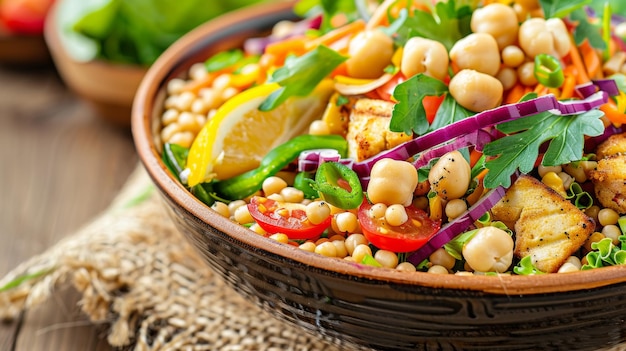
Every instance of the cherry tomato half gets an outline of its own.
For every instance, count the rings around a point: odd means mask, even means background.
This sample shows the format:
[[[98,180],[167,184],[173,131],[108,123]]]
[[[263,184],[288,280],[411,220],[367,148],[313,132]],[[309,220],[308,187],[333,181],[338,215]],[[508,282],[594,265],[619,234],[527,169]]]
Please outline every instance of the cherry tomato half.
[[[270,234],[279,233],[285,234],[291,239],[317,239],[331,224],[331,216],[322,222],[314,225],[308,221],[305,209],[305,205],[293,203],[285,203],[258,196],[253,197],[248,205],[248,209],[251,215],[256,221],[260,227]]]
[[[373,245],[380,249],[389,250],[395,252],[409,252],[417,250],[425,244],[440,229],[441,221],[435,221],[430,219],[427,213],[413,206],[405,207],[409,220],[400,226],[391,226],[383,220],[371,218],[368,214],[372,204],[365,200],[358,210],[358,219],[364,235],[369,241]]]

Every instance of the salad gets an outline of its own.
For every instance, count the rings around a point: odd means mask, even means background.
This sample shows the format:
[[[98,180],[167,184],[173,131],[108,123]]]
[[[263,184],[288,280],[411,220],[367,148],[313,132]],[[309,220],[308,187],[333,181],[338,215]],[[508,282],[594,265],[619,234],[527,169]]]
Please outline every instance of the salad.
[[[161,120],[162,158],[173,174],[193,195],[224,216],[268,238],[321,255],[389,269],[447,274],[522,275],[578,271],[626,263],[626,135],[621,124],[626,123],[626,12],[619,2],[524,0],[505,2],[390,0],[381,2],[351,1],[325,2],[302,0],[293,7],[303,20],[277,23],[268,37],[248,39],[243,48],[221,52],[189,68],[188,77],[169,80]]]

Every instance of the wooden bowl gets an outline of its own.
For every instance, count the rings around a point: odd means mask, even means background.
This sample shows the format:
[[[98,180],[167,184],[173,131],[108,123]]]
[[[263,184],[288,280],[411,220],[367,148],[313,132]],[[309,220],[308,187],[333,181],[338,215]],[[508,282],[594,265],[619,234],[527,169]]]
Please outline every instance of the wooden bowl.
[[[129,127],[132,105],[135,93],[148,68],[138,65],[119,64],[100,60],[95,60],[83,62],[73,59],[65,49],[60,36],[60,30],[57,24],[55,6],[50,11],[45,24],[44,35],[54,63],[61,77],[66,85],[91,105],[100,117],[111,123],[124,127]]]
[[[50,65],[52,61],[45,41],[43,35],[14,35],[6,32],[0,27],[0,64],[11,66],[27,67],[34,66],[43,66]]]
[[[330,340],[380,349],[407,350],[467,350],[471,349],[512,350],[593,350],[623,342],[626,336],[625,310],[626,306],[626,265],[573,273],[530,276],[464,276],[421,273],[410,274],[331,259],[265,238],[219,215],[186,191],[167,170],[159,154],[159,123],[167,80],[184,75],[191,64],[202,61],[216,51],[239,46],[243,39],[267,29],[279,20],[294,18],[290,3],[280,2],[237,11],[201,26],[178,41],[152,66],[142,81],[135,98],[132,116],[132,131],[140,158],[163,197],[173,220],[214,270],[242,295],[280,318]]]

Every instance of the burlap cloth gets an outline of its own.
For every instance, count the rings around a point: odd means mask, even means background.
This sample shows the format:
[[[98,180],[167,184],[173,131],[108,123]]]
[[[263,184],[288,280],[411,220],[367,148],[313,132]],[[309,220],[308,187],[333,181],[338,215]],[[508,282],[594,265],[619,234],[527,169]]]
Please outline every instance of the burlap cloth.
[[[23,311],[45,301],[64,285],[71,284],[80,292],[80,308],[94,323],[108,325],[108,342],[115,348],[135,350],[321,350],[357,349],[354,345],[331,345],[326,341],[280,321],[238,295],[211,271],[173,225],[167,216],[161,199],[143,168],[139,165],[109,208],[82,229],[58,243],[42,254],[34,257],[18,266],[0,281],[0,319],[13,319]],[[626,346],[617,346],[604,351],[626,350]]]

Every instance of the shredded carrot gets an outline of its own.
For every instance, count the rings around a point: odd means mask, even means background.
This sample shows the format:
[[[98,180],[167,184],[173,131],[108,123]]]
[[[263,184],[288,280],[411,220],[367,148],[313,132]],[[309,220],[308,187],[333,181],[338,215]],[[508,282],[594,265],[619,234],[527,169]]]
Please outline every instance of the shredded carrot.
[[[568,99],[573,97],[575,89],[576,83],[576,79],[575,75],[566,73],[564,81],[561,87],[560,95],[558,95],[560,100],[561,99]]]
[[[506,104],[511,104],[519,102],[524,95],[531,91],[531,88],[524,85],[520,83],[518,83],[512,87],[508,92],[504,100],[505,105]]]
[[[570,48],[569,55],[568,53],[570,59],[572,63],[575,67],[577,72],[577,83],[582,84],[586,83],[590,81],[590,79],[588,75],[584,64],[579,51],[572,37],[571,41],[572,41]]]
[[[268,44],[264,52],[268,54],[274,56],[274,60],[273,64],[282,66],[285,60],[288,55],[293,54],[299,56],[303,54],[307,51],[306,47],[306,43],[307,39],[304,37],[295,37]]]
[[[470,153],[470,167],[474,167],[474,166],[482,156],[483,154],[483,153],[474,149]]]
[[[610,98],[607,103],[602,105],[599,109],[604,112],[606,117],[613,123],[618,124],[622,124],[626,123],[626,114],[620,111],[619,110],[617,104]]]
[[[602,64],[601,59],[598,53],[590,44],[588,40],[584,40],[578,48],[581,55],[582,60],[585,65],[587,73],[590,78],[602,78]]]
[[[538,94],[539,95],[543,95],[547,92],[547,88],[543,85],[539,83],[538,83],[533,90],[533,92]]]
[[[311,50],[321,45],[329,46],[334,42],[342,38],[347,36],[351,36],[365,29],[366,23],[362,20],[357,20],[341,27],[336,28],[326,33],[321,36],[308,41],[305,46],[306,51]]]

